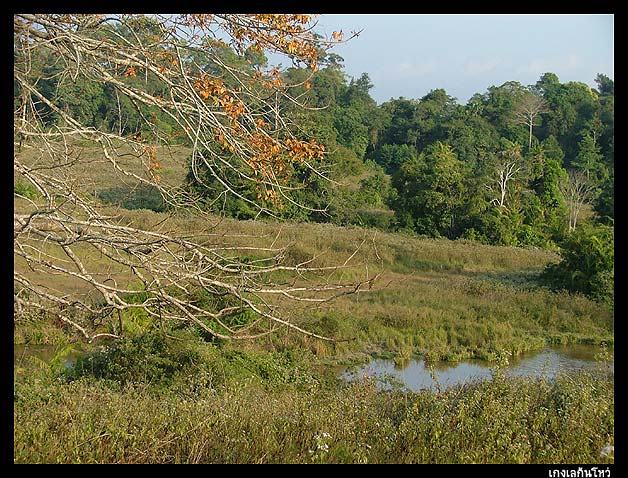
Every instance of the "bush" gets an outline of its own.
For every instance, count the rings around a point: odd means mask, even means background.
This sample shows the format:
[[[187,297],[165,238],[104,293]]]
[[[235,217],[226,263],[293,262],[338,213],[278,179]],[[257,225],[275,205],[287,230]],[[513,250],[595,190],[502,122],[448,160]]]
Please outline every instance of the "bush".
[[[156,187],[149,185],[139,185],[133,188],[125,187],[113,187],[100,191],[97,196],[102,201],[109,204],[113,204],[130,210],[139,209],[147,209],[156,212],[161,212],[165,211],[166,207],[165,203],[159,191]]]
[[[112,345],[100,347],[87,355],[78,359],[74,368],[67,371],[67,378],[71,380],[86,376],[90,376],[122,383],[143,383],[168,384],[175,375],[198,358],[198,354],[193,348],[192,343],[185,341],[170,344],[164,334],[156,332],[151,332],[117,342]]]
[[[562,259],[560,263],[554,263],[547,266],[541,275],[541,281],[553,288],[564,289],[574,292],[580,292],[598,301],[614,304],[614,227],[590,223],[584,223],[568,237],[562,249]]]

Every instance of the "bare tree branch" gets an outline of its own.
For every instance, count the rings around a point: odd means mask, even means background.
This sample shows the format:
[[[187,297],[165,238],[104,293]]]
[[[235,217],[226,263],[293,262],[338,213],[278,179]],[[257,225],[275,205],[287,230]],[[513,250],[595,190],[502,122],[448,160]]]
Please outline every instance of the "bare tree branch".
[[[300,140],[291,132],[296,129],[282,113],[282,103],[306,107],[276,69],[226,62],[219,52],[228,45],[239,53],[267,50],[283,54],[315,71],[319,53],[341,40],[324,40],[310,33],[315,22],[308,15],[109,15],[18,14],[14,16],[14,81],[17,94],[14,112],[14,172],[34,189],[37,197],[17,196],[14,217],[14,308],[16,320],[35,309],[53,315],[88,339],[120,336],[122,329],[112,333],[97,329],[97,320],[140,308],[151,319],[189,322],[218,338],[254,338],[284,326],[317,338],[328,339],[305,329],[289,318],[290,302],[319,303],[372,286],[375,275],[353,283],[335,282],[333,272],[354,267],[360,247],[337,266],[314,266],[315,257],[295,265],[286,261],[287,246],[279,246],[281,231],[264,243],[264,237],[246,238],[213,233],[219,222],[200,207],[196,197],[182,185],[164,181],[157,144],[170,144],[175,134],[190,147],[190,169],[202,185],[201,169],[207,170],[222,188],[219,198],[231,193],[259,211],[273,215],[272,207],[285,202],[309,209],[292,198],[291,172],[297,163],[326,178],[311,165],[327,153],[314,139]],[[170,208],[170,216],[158,224],[136,225],[127,214],[102,205],[95,196],[97,173],[106,165],[123,185],[153,187]],[[112,107],[119,117],[108,126],[89,124],[67,105],[61,87],[78,83],[111,88]],[[204,219],[205,231],[179,230],[174,224],[178,210]],[[122,117],[122,100],[134,106],[140,125],[131,135],[125,129]],[[232,177],[259,190],[259,202],[248,198],[235,184]],[[168,129],[152,118],[156,112],[169,122]],[[251,315],[245,320],[231,320],[246,312]],[[149,139],[140,136],[140,131],[149,131]]]
[[[548,112],[548,106],[546,101],[542,98],[530,92],[526,92],[523,96],[513,112],[513,121],[517,124],[524,124],[529,127],[529,141],[528,148],[531,148],[532,140],[533,126],[536,126],[536,119],[542,114]]]

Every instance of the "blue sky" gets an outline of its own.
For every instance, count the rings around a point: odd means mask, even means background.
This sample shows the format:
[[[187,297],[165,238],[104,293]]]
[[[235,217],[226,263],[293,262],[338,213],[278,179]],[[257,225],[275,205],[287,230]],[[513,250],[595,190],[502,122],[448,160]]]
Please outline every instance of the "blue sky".
[[[325,32],[363,30],[359,37],[331,50],[345,59],[345,72],[351,76],[358,77],[366,71],[375,85],[370,94],[380,103],[401,96],[408,98],[420,98],[433,89],[442,88],[464,105],[474,93],[484,93],[488,87],[512,80],[526,85],[534,84],[545,71],[557,74],[561,82],[580,81],[594,87],[596,73],[602,73],[614,79],[614,16],[610,14],[520,15],[388,14],[328,14],[319,16],[318,31]]]

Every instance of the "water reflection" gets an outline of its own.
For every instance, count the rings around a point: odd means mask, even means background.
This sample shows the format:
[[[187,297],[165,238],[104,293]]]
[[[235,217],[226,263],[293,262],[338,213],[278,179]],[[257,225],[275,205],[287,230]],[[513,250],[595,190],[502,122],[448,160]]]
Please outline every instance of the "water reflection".
[[[19,344],[21,345],[14,345],[14,371],[20,372],[24,369],[35,366],[40,366],[43,364],[50,364],[56,360],[67,368],[71,368],[79,355],[83,354],[83,348],[79,344],[65,345],[48,345],[44,344],[30,345]]]
[[[391,388],[390,382],[398,382],[413,391],[428,389],[445,388],[475,380],[490,379],[492,375],[491,364],[478,360],[470,360],[455,363],[439,362],[428,368],[423,360],[411,360],[404,366],[395,365],[394,360],[376,359],[356,369],[343,371],[341,376],[349,381],[366,377],[373,377],[379,380],[382,388]],[[516,358],[504,369],[505,375],[554,378],[558,372],[594,371],[608,370],[614,373],[614,360],[604,363],[595,360],[595,355],[601,351],[600,347],[582,345],[549,347],[540,352],[526,354]]]

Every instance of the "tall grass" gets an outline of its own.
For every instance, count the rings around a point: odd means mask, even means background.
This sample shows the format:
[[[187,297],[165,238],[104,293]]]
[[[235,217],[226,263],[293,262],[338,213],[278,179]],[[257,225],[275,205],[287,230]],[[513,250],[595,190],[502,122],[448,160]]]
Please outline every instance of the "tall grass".
[[[194,329],[177,327],[156,330],[142,317],[127,316],[126,340],[95,349],[72,369],[45,366],[28,369],[26,361],[14,369],[14,461],[20,463],[279,463],[600,463],[600,450],[614,441],[614,377],[581,375],[549,381],[496,376],[494,380],[436,392],[380,391],[372,382],[340,383],[325,364],[363,360],[374,354],[386,354],[402,361],[420,353],[431,360],[476,357],[487,359],[543,347],[546,343],[614,343],[613,309],[578,295],[553,292],[538,286],[535,276],[559,256],[550,251],[483,245],[463,240],[453,241],[326,224],[279,223],[271,221],[241,221],[216,217],[210,224],[183,211],[173,215],[145,210],[125,210],[102,204],[103,214],[118,214],[120,221],[149,229],[155,227],[181,234],[211,233],[216,241],[228,241],[233,245],[286,247],[285,262],[294,266],[315,257],[314,266],[342,265],[358,248],[348,268],[322,278],[330,281],[363,279],[381,274],[373,288],[314,308],[292,304],[288,317],[307,329],[337,339],[328,343],[282,329],[253,343],[205,342]],[[68,339],[62,325],[47,317],[33,316],[14,324],[14,343],[55,344],[61,352]],[[121,180],[92,149],[84,153],[95,155],[89,171],[74,171],[90,179],[94,194],[121,186]],[[17,257],[13,267],[32,279],[66,292],[88,293],[85,283],[72,277],[39,276]],[[185,174],[185,149],[159,149],[164,181],[177,185]],[[133,278],[95,253],[87,259],[88,266],[133,288]],[[28,202],[42,200],[17,179],[14,206],[17,212],[28,210]],[[140,174],[145,172],[145,164],[127,164]]]
[[[209,347],[202,349],[214,358],[192,365],[184,360],[167,385],[135,377],[135,381],[114,377],[95,379],[88,374],[67,383],[58,380],[53,373],[42,371],[14,384],[14,460],[18,463],[600,463],[600,449],[614,443],[614,393],[612,376],[577,375],[553,381],[503,377],[498,371],[492,381],[478,382],[440,392],[381,391],[370,381],[340,385],[313,370],[310,357]]]

